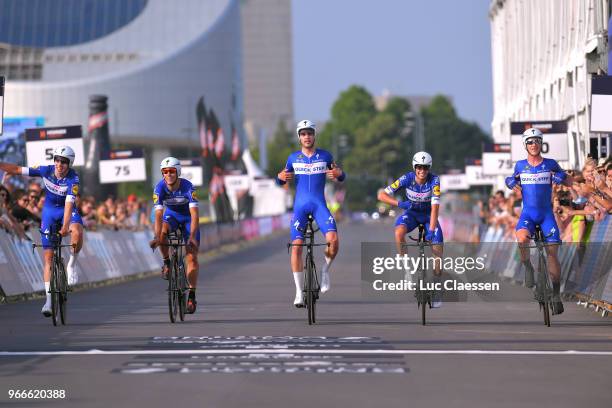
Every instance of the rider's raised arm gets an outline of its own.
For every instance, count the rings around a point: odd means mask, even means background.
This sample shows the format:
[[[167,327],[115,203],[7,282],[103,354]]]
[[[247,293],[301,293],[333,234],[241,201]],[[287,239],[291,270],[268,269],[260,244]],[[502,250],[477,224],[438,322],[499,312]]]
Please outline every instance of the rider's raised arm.
[[[161,182],[154,188],[153,199],[153,210],[155,215],[154,222],[154,233],[156,238],[159,238],[161,234],[162,221],[163,211],[164,210],[163,203],[163,191],[161,187]]]
[[[439,209],[440,207],[441,193],[439,177],[435,175],[433,182],[432,190],[431,205],[430,224],[429,229],[433,231],[437,228],[438,224]]]
[[[10,163],[0,162],[0,170],[1,170],[10,175],[15,175],[36,176],[40,176],[40,173],[37,168],[33,168],[23,167]],[[39,174],[33,174],[31,173],[38,173]]]

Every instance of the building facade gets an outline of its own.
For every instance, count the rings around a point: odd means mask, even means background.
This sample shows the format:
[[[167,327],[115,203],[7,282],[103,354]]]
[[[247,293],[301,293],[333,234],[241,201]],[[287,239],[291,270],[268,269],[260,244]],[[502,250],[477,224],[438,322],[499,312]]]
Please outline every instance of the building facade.
[[[5,106],[5,117],[44,117],[46,126],[81,124],[87,130],[89,96],[98,94],[108,96],[111,140],[115,143],[148,147],[154,149],[154,159],[166,155],[176,148],[190,149],[195,157],[208,143],[207,130],[201,126],[215,127],[215,147],[227,152],[232,144],[232,136],[238,136],[240,144],[244,148],[242,58],[240,0],[182,0],[178,2],[157,0],[0,0],[0,75],[7,76]]]
[[[493,79],[494,115],[492,122],[492,134],[496,143],[510,143],[510,121],[564,120],[568,123],[569,166],[576,168],[582,166],[588,153],[597,156],[606,156],[608,149],[602,149],[602,144],[607,144],[607,135],[591,134],[590,129],[590,84],[592,75],[602,75],[607,73],[607,36],[610,8],[608,0],[492,0],[490,9]]]
[[[292,29],[291,0],[242,0],[242,11],[243,74],[244,82],[244,109],[245,127],[249,141],[253,146],[257,145],[260,135],[271,137],[278,125],[279,121],[284,121],[290,129],[294,124],[293,99],[292,38]]]

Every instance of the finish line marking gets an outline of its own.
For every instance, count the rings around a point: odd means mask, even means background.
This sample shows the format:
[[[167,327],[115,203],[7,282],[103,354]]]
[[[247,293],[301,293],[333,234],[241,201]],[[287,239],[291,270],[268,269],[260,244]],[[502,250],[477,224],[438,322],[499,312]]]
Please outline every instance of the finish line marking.
[[[0,351],[0,357],[23,356],[89,356],[112,355],[213,355],[230,354],[239,355],[262,354],[313,354],[354,355],[507,355],[512,356],[516,355],[567,356],[612,356],[612,351],[544,350],[438,350],[416,349],[325,349],[278,349],[217,349],[211,350],[201,349],[165,350],[161,349],[147,350],[101,350],[95,349],[84,351]]]

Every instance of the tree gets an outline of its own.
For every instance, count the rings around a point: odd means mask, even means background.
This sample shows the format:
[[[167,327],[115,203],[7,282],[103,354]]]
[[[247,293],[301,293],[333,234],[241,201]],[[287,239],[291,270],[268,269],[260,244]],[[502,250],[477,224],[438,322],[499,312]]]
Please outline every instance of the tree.
[[[452,104],[446,97],[439,95],[432,100],[430,104],[421,110],[424,121],[425,131],[425,142],[426,150],[432,155],[434,162],[433,166],[435,171],[441,172],[451,168],[463,168],[466,158],[481,156],[483,142],[491,140],[489,135],[482,131],[478,125],[474,123],[467,122],[458,117]]]
[[[346,153],[350,152],[355,144],[355,135],[358,129],[363,127],[372,120],[377,113],[373,99],[370,93],[364,88],[360,86],[354,85],[341,93],[338,98],[334,103],[331,110],[331,118],[319,135],[317,139],[317,144],[322,148],[334,151],[337,143],[334,139],[342,135],[346,135],[347,142]]]

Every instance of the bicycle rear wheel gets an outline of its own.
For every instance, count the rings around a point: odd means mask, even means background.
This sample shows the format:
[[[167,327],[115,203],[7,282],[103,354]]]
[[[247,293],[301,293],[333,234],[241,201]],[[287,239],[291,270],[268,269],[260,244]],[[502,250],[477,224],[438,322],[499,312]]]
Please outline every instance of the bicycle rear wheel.
[[[538,257],[538,276],[541,293],[541,304],[543,312],[544,322],[546,326],[550,327],[550,316],[551,304],[550,288],[548,284],[548,277],[547,268],[544,256],[541,252]]]
[[[60,316],[62,325],[65,325],[67,321],[67,279],[66,274],[65,267],[61,259],[60,259],[57,266],[58,276],[58,292],[58,299]]]
[[[177,279],[178,281],[177,275],[176,260],[173,255],[173,259],[171,263],[171,268],[168,275],[168,299],[169,315],[171,323],[175,323],[177,315],[178,310],[178,306]]]

